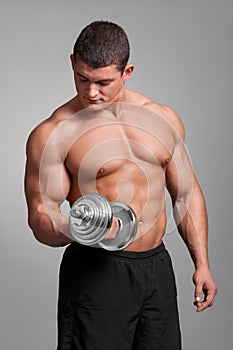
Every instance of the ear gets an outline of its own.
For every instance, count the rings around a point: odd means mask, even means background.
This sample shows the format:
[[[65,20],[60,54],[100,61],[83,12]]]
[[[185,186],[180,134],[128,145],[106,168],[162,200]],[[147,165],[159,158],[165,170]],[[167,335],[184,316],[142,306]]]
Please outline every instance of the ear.
[[[128,65],[126,66],[124,71],[123,74],[124,81],[127,81],[131,76],[134,70],[134,65],[130,64],[132,65]]]
[[[72,54],[70,54],[70,58],[73,71],[74,69],[74,55]]]

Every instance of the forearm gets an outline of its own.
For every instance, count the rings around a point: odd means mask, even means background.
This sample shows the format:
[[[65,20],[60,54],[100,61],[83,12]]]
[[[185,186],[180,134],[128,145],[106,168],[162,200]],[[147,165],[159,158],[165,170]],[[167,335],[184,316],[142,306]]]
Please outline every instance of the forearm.
[[[33,218],[31,221],[29,218],[29,225],[31,228],[36,239],[42,243],[53,247],[57,247],[64,246],[74,241],[73,237],[70,233],[68,218],[64,216],[59,212],[50,210],[49,213],[49,217],[47,214],[38,212],[32,216]],[[105,234],[105,239],[114,239],[118,231],[119,227],[119,222],[117,218],[113,216],[111,229]]]
[[[174,208],[174,213],[175,219],[177,223],[178,230],[188,248],[193,261],[196,268],[204,267],[205,268],[209,268],[208,255],[208,222],[205,201],[200,188],[197,184],[194,184],[193,191],[190,201],[190,203],[186,203],[186,201],[181,199],[176,201]]]

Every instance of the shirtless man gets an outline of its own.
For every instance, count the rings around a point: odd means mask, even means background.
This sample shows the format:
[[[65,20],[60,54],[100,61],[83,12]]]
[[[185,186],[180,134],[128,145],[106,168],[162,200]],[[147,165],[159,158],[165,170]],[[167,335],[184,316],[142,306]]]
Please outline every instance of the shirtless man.
[[[127,37],[122,28],[112,22],[96,21],[85,27],[76,41],[71,59],[77,95],[61,107],[32,131],[27,142],[27,159],[25,177],[25,188],[29,217],[29,225],[38,241],[53,247],[67,246],[61,264],[58,309],[58,350],[72,349],[103,350],[159,349],[176,350],[181,349],[181,340],[176,298],[176,288],[171,259],[162,241],[166,226],[165,187],[170,193],[174,208],[174,214],[178,230],[187,246],[195,267],[193,278],[195,286],[194,303],[198,312],[214,304],[216,286],[209,268],[207,245],[207,216],[204,198],[194,174],[184,144],[184,128],[180,119],[172,109],[155,103],[145,96],[125,88],[125,83],[131,76],[135,66],[128,64],[129,46]],[[100,248],[85,246],[75,242],[69,231],[68,219],[61,211],[61,205],[66,199],[71,206],[77,198],[90,193],[100,193],[111,202],[116,200],[127,204],[135,211],[138,221],[138,231],[134,240],[124,250],[112,252]],[[116,233],[117,223],[114,219],[112,229],[105,239],[113,237]]]

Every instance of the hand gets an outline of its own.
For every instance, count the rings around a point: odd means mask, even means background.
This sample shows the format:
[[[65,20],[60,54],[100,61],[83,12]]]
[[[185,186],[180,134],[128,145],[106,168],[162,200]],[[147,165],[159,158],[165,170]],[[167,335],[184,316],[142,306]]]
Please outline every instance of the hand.
[[[214,280],[208,268],[198,268],[195,272],[193,276],[193,280],[195,287],[195,292],[194,297],[195,299],[194,304],[196,307],[196,311],[199,312],[204,310],[209,307],[211,307],[214,303],[217,292],[217,288]]]
[[[115,238],[117,233],[119,229],[119,222],[117,218],[115,217],[113,217],[112,222],[111,228],[110,228],[109,232],[107,232],[106,236],[105,234],[104,240],[113,239]]]

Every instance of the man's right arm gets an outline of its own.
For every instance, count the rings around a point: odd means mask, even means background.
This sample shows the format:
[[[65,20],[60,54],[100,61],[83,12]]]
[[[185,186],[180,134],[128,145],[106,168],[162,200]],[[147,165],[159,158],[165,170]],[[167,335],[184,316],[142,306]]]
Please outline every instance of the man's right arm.
[[[28,139],[26,151],[27,156],[25,174],[25,192],[28,210],[28,224],[37,240],[44,244],[54,247],[64,246],[72,242],[69,232],[68,219],[61,214],[60,206],[67,196],[69,192],[70,184],[69,176],[64,165],[64,160],[58,145],[54,146],[50,144],[49,140],[56,126],[50,121],[46,121],[37,127],[31,134]]]

